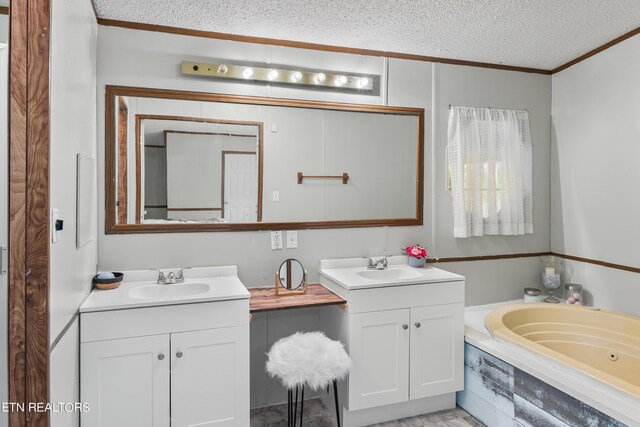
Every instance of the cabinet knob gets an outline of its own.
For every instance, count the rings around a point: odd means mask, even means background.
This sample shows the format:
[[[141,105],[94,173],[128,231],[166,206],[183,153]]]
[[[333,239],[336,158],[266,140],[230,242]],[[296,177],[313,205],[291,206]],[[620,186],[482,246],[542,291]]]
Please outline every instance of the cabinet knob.
[[[177,358],[181,358],[183,355],[183,353],[181,352],[177,352],[176,355]]]
[[[163,360],[165,358],[164,354],[158,354],[157,358],[159,359],[157,360]]]
[[[420,322],[416,322],[415,324],[416,328],[420,328],[421,327],[421,323]]]
[[[402,327],[402,328],[406,330],[407,328],[408,330],[408,325],[407,324],[403,324]]]

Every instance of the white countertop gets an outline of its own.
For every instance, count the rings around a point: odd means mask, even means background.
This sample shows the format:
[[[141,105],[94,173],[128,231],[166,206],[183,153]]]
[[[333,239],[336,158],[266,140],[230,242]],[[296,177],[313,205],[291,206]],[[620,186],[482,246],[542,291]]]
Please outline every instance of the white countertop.
[[[80,307],[80,313],[169,305],[244,299],[250,298],[250,293],[237,276],[237,266],[226,266],[222,267],[208,267],[185,269],[184,273],[185,283],[156,285],[158,270],[146,270],[124,271],[124,279],[119,288],[112,290],[102,290],[94,289]],[[166,287],[179,287],[185,285],[190,285],[203,284],[208,285],[208,291],[189,295],[163,297],[161,292],[145,298],[136,298],[131,294],[136,295],[134,289],[138,288],[155,286],[164,288],[158,290],[162,291]]]
[[[329,279],[348,290],[407,285],[462,281],[465,277],[436,268],[428,264],[423,268],[415,268],[408,265],[407,256],[399,255],[388,258],[388,269],[380,271],[380,278],[363,277],[360,273],[376,275],[376,270],[367,270],[367,258],[357,258],[326,260],[321,260],[320,275]],[[397,277],[392,276],[397,273]]]

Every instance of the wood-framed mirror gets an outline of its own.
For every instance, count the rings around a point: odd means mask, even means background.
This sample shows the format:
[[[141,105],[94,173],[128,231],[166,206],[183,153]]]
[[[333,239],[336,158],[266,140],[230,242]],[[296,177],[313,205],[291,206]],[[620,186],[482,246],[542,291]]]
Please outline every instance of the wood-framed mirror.
[[[421,225],[423,221],[424,129],[424,110],[418,108],[349,104],[117,86],[105,86],[105,234],[298,229]]]

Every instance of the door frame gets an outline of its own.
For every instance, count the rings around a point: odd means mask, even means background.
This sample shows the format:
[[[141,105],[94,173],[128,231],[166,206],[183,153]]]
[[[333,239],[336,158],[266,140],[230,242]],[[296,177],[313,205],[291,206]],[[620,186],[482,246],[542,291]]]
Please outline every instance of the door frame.
[[[10,0],[9,119],[9,183],[8,310],[8,367],[9,401],[24,404],[31,402],[48,402],[49,376],[49,234],[49,153],[50,147],[49,76],[51,0]],[[35,426],[47,427],[49,420],[48,412],[9,412],[10,427]]]
[[[256,160],[258,168],[258,173],[257,204],[257,222],[262,222],[262,200],[263,192],[262,185],[263,187],[262,154],[262,143],[260,143],[258,149],[260,153],[252,152],[223,150],[222,153],[221,180],[221,217],[224,218],[225,208],[225,173],[226,155],[229,154],[252,155],[256,156]]]
[[[2,151],[0,165],[0,170],[8,170],[8,122],[5,122],[4,118],[8,118],[9,97],[7,92],[8,88],[8,77],[9,67],[8,54],[9,48],[8,44],[0,43],[0,111],[2,115],[0,126],[0,148]],[[0,391],[0,401],[4,402],[8,401],[8,380],[7,376],[8,372],[7,360],[8,350],[7,328],[3,327],[0,333],[0,365],[0,383],[2,388]],[[0,247],[2,247],[5,251],[8,243],[8,190],[8,174],[0,179],[2,183],[0,187],[0,225],[2,228],[0,242]],[[7,296],[8,280],[6,273],[0,272],[0,312],[5,320],[8,314]],[[0,413],[0,426],[6,426],[8,421],[7,413]],[[0,252],[1,261],[4,270],[6,268],[6,261],[5,257],[6,253]]]

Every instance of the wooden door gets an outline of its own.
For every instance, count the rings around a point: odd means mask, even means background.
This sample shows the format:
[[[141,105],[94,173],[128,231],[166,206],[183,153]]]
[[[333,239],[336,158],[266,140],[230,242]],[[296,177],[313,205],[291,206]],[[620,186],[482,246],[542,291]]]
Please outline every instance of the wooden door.
[[[85,343],[81,344],[81,401],[90,404],[90,411],[81,413],[81,423],[82,427],[120,427],[125,426],[148,427],[170,427],[170,356],[169,335],[150,336]]]
[[[409,351],[410,333],[408,324],[410,319],[409,309],[393,310],[350,315],[350,355],[353,361],[353,366],[349,376],[349,407],[350,411],[408,401],[409,373]]]
[[[458,391],[463,389],[464,361],[464,303],[439,305],[411,308],[411,316],[410,399],[416,399]]]
[[[128,173],[127,157],[128,139],[128,106],[122,97],[118,97],[117,107],[118,109],[118,147],[117,166],[118,170],[117,179],[117,199],[116,204],[117,214],[116,216],[118,224],[127,224]]]
[[[256,154],[251,152],[223,152],[223,200],[224,218],[232,223],[248,223],[257,222],[258,206],[258,182],[257,175]]]
[[[249,326],[239,326],[226,328],[171,334],[172,363],[171,378],[171,401],[172,427],[202,426],[231,427],[249,426]]]

